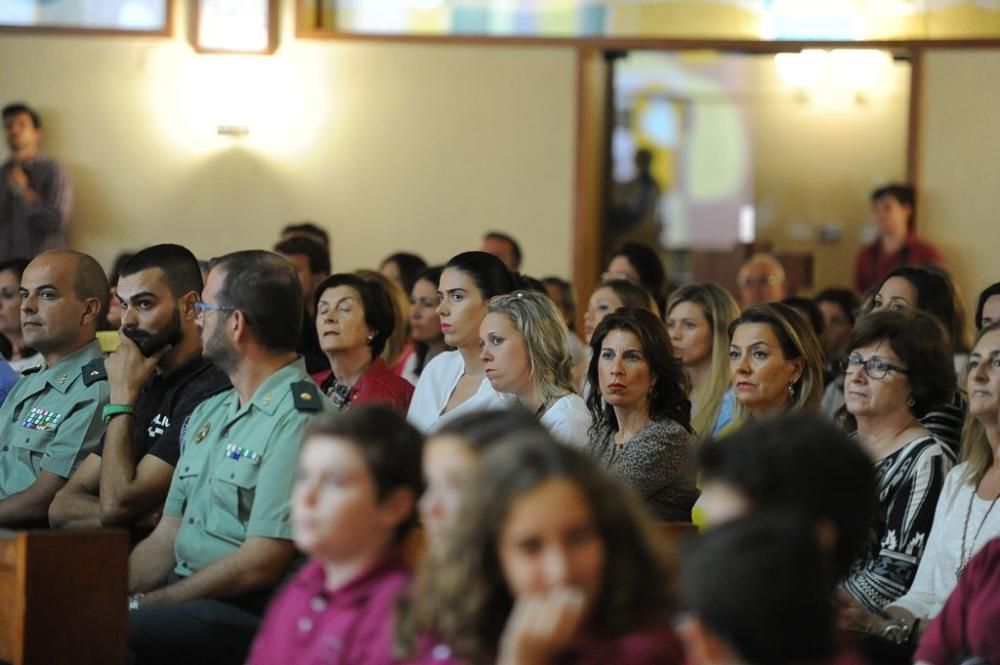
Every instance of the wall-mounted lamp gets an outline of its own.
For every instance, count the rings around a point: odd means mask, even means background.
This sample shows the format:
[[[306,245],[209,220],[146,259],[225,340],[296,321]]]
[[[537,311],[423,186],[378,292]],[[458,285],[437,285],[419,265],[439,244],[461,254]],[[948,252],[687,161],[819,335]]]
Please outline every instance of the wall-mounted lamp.
[[[193,25],[195,51],[202,53],[227,53],[272,54],[276,48],[276,26],[277,0],[196,0]]]

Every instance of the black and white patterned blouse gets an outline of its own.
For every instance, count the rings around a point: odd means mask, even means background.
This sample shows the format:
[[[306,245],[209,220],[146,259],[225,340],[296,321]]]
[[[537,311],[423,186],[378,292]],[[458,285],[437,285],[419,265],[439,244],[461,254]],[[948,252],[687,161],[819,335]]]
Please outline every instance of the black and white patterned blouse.
[[[930,533],[939,496],[946,476],[953,466],[953,459],[947,447],[934,436],[922,436],[875,463],[878,498],[878,509],[865,551],[854,564],[843,584],[845,590],[872,612],[878,612],[908,591],[913,581]]]
[[[616,431],[607,426],[590,432],[588,448],[592,456],[603,466],[623,478],[643,500],[653,516],[662,521],[690,521],[691,508],[698,496],[692,462],[694,438],[681,425],[670,419],[652,422],[623,445],[615,445],[613,438]]]

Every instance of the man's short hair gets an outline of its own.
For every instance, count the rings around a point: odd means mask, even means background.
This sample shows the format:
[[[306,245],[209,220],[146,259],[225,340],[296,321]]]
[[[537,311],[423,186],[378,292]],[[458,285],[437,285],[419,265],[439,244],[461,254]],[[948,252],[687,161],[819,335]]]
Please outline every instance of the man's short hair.
[[[837,305],[843,311],[852,327],[855,323],[861,303],[857,295],[851,290],[846,288],[830,287],[821,291],[813,298],[814,302],[818,305],[823,302],[831,302]]]
[[[281,231],[281,236],[301,237],[305,237],[316,240],[325,248],[329,251],[329,235],[327,231],[313,222],[305,222],[288,224]]]
[[[200,295],[203,288],[203,282],[200,267],[197,259],[188,248],[176,244],[160,244],[145,248],[136,253],[123,264],[119,272],[119,277],[128,276],[149,269],[160,269],[173,296],[179,298],[192,290]]]
[[[2,110],[2,117],[5,122],[10,117],[23,113],[28,114],[31,118],[35,129],[41,129],[42,125],[40,116],[35,110],[24,103],[20,102],[16,102],[5,106]]]
[[[874,202],[886,196],[890,196],[902,205],[908,206],[915,211],[915,191],[913,187],[909,185],[900,183],[890,183],[874,190],[871,194],[871,201]]]
[[[314,274],[328,274],[331,269],[331,260],[327,249],[315,241],[305,236],[293,236],[277,243],[274,247],[275,252],[285,255],[302,255],[308,258],[310,272]]]
[[[865,451],[839,428],[817,416],[798,414],[748,424],[729,435],[703,445],[698,451],[699,465],[704,483],[716,481],[726,483],[747,497],[753,511],[798,510],[814,521],[827,520],[837,528],[837,542],[833,556],[839,577],[845,576],[866,542],[876,505],[876,483],[873,465]]]
[[[71,250],[52,250],[60,253],[64,253],[77,257],[77,267],[74,277],[74,291],[77,298],[82,301],[92,298],[98,299],[101,305],[101,312],[106,311],[110,297],[110,287],[106,274],[98,262],[90,255]]]
[[[261,347],[273,353],[295,351],[300,336],[303,323],[303,310],[302,293],[297,274],[293,265],[278,254],[261,250],[246,250],[232,253],[212,259],[211,268],[225,271],[225,278],[217,296],[218,304],[238,310],[242,312]]]
[[[511,256],[515,270],[519,270],[522,263],[523,256],[521,248],[518,242],[511,236],[505,233],[497,231],[490,231],[484,235],[484,240],[499,240],[508,243],[511,249]]]

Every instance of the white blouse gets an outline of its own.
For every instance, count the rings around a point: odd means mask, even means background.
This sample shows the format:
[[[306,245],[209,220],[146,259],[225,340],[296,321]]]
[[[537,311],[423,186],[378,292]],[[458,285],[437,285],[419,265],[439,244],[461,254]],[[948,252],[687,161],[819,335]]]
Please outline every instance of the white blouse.
[[[506,404],[504,397],[493,389],[488,379],[484,377],[476,393],[446,413],[442,413],[465,370],[464,359],[459,351],[446,351],[435,356],[425,367],[419,378],[408,410],[407,419],[415,427],[426,434],[438,430],[446,423],[464,414],[479,410],[490,410],[504,408]]]
[[[946,477],[939,497],[932,528],[913,583],[908,592],[890,605],[905,609],[917,618],[930,619],[937,615],[957,584],[957,569],[992,539],[1000,535],[1000,507],[975,495],[975,486],[962,478],[969,464],[964,463],[953,468]],[[961,552],[964,533],[965,553]]]
[[[579,395],[569,394],[562,397],[549,407],[540,420],[541,424],[545,426],[553,436],[560,441],[579,448],[586,448],[588,439],[588,430],[591,425],[591,417],[585,402]]]

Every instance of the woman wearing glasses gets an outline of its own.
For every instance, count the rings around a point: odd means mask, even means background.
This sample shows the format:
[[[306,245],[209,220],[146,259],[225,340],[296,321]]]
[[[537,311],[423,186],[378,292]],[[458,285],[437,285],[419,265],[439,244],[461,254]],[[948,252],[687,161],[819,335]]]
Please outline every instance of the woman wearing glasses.
[[[944,479],[954,462],[951,451],[920,423],[919,418],[935,405],[947,399],[955,390],[954,372],[943,329],[937,320],[924,312],[879,311],[858,321],[842,364],[845,374],[844,390],[847,411],[857,420],[857,437],[875,463],[878,508],[868,544],[843,583],[844,602],[876,613],[907,592],[913,580],[934,519],[934,513]]]

